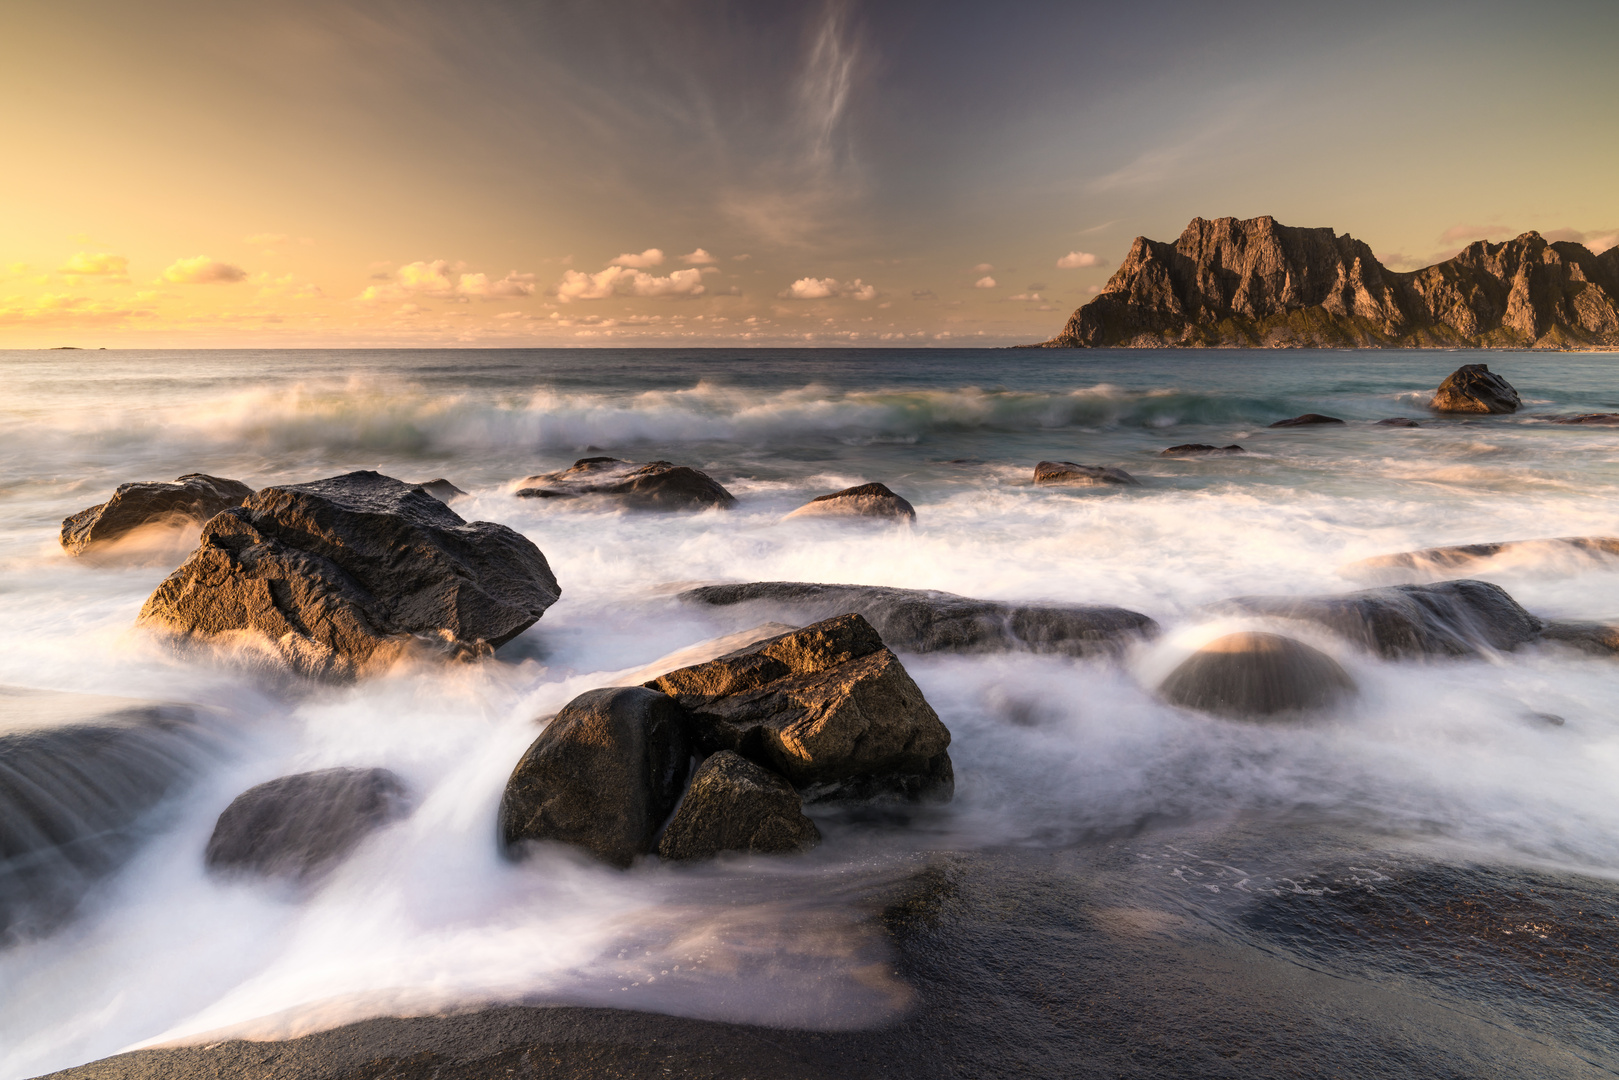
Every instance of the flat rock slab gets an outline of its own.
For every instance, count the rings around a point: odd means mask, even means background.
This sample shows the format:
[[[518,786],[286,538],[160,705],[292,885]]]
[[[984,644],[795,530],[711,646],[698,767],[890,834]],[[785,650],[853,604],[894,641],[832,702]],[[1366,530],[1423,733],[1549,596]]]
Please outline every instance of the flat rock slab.
[[[321,481],[262,489],[242,506],[221,513],[204,525],[200,546],[147,600],[138,622],[182,645],[236,646],[269,657],[302,675],[339,681],[379,669],[413,652],[461,656],[482,654],[527,630],[561,594],[543,554],[525,536],[500,524],[466,521],[423,489],[373,472],[357,472]]]
[[[1268,720],[1322,710],[1355,693],[1354,683],[1335,659],[1299,641],[1271,633],[1244,632],[1228,634],[1206,644],[1180,665],[1160,684],[1159,695],[1172,704],[1235,719]]]
[[[1466,579],[1427,585],[1402,585],[1329,596],[1301,597],[1241,597],[1214,605],[1214,610],[1229,613],[1299,619],[1319,624],[1369,651],[1391,658],[1423,656],[1473,656],[1485,651],[1508,651],[1539,639],[1542,624],[1496,584]]]
[[[1419,422],[1410,418],[1400,417],[1395,417],[1378,420],[1374,423],[1379,426],[1385,426],[1405,428],[1416,428],[1422,426]]]
[[[1619,413],[1591,413],[1547,418],[1551,423],[1571,425],[1613,426],[1619,425]]]
[[[1315,413],[1307,413],[1299,416],[1282,420],[1269,424],[1268,428],[1285,428],[1322,425],[1341,425],[1346,422],[1338,418]]]
[[[611,496],[629,508],[649,510],[697,510],[733,507],[736,501],[734,496],[710,476],[698,470],[664,461],[637,464],[610,457],[589,457],[577,461],[569,469],[526,477],[515,494],[523,498],[564,498],[584,496]]]
[[[252,787],[235,798],[219,816],[205,852],[205,862],[212,871],[308,881],[331,869],[372,832],[409,814],[409,793],[403,781],[391,771],[379,768],[334,768],[285,776]]]
[[[1113,606],[1021,604],[973,599],[944,592],[872,586],[784,582],[761,582],[698,587],[679,594],[682,601],[717,606],[747,605],[807,619],[823,619],[852,611],[864,617],[890,646],[919,653],[1027,651],[1080,656],[1114,654],[1135,640],[1157,636],[1159,625],[1146,615]]]
[[[1242,446],[1235,444],[1219,447],[1209,444],[1192,443],[1173,446],[1162,451],[1159,456],[1166,457],[1195,456],[1217,456],[1243,454],[1247,452]]]
[[[890,792],[907,797],[948,797],[954,779],[946,751],[951,735],[898,660],[867,621],[858,614],[847,614],[766,640],[708,662],[666,673],[646,686],[668,694],[690,713],[699,747],[709,754],[728,749],[785,776],[809,801],[824,798],[865,798]]]
[[[69,553],[77,555],[94,546],[111,543],[144,526],[187,522],[202,523],[224,510],[240,505],[253,494],[253,489],[237,481],[195,473],[181,476],[174,482],[139,482],[120,485],[108,501],[81,511],[65,519],[61,525],[60,542]]]
[[[1032,482],[1039,485],[1100,486],[1111,485],[1126,486],[1139,485],[1140,481],[1124,470],[1113,467],[1085,465],[1064,461],[1040,461],[1036,466]]]
[[[1595,621],[1547,620],[1542,631],[1542,640],[1570,646],[1597,655],[1611,656],[1619,653],[1619,624]]]
[[[865,517],[915,521],[916,513],[913,505],[881,483],[869,483],[818,497],[789,513],[787,517]]]
[[[709,756],[693,775],[685,797],[661,837],[657,850],[661,858],[672,860],[707,859],[725,851],[761,854],[782,854],[804,850],[818,842],[821,836],[813,822],[803,815],[801,797],[786,779],[730,751],[721,751]]]
[[[1430,406],[1434,411],[1444,413],[1504,414],[1515,413],[1522,404],[1519,394],[1504,378],[1489,371],[1488,366],[1483,364],[1468,364],[1459,368],[1445,379],[1438,388]]]
[[[1433,572],[1469,567],[1500,556],[1519,557],[1539,555],[1580,554],[1592,556],[1619,556],[1619,537],[1563,537],[1447,546],[1371,557],[1346,565],[1341,572],[1350,575],[1369,574],[1390,570],[1408,569]]]

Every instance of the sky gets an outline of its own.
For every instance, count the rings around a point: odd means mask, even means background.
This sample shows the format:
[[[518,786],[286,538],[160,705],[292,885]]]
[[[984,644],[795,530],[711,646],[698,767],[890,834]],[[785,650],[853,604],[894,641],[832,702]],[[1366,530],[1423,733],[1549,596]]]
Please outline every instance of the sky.
[[[869,2],[376,0],[6,0],[0,56],[0,348],[119,347],[1002,345],[1047,339],[1107,281],[1137,234],[1172,241],[1192,217],[1261,216],[1353,234],[1396,270],[1430,265],[1475,239],[1501,240],[1531,229],[1601,249],[1619,239],[1619,127],[1612,73],[1619,50],[1619,4],[1446,2]]]

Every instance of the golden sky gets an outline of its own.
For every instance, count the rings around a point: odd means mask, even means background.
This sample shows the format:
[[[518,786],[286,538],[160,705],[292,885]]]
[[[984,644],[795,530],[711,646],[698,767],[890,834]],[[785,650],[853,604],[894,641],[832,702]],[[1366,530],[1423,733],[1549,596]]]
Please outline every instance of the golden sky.
[[[1105,281],[1137,233],[1172,240],[1191,217],[1274,215],[1288,225],[1329,226],[1362,239],[1397,270],[1437,261],[1469,241],[1534,230],[1601,248],[1619,240],[1619,123],[1613,110],[1619,5],[1608,3],[1199,4],[957,3],[477,3],[188,0],[65,3],[10,0],[0,41],[0,208],[0,347],[210,347],[414,345],[998,345],[1046,339]]]

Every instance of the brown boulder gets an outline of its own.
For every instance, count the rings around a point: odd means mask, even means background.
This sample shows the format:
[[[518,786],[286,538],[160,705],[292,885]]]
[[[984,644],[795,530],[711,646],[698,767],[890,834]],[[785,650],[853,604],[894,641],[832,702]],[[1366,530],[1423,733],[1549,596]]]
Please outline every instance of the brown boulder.
[[[63,520],[60,533],[61,544],[71,554],[78,555],[94,545],[110,543],[143,526],[188,522],[203,523],[224,510],[240,505],[254,493],[252,489],[237,481],[195,473],[181,476],[174,482],[142,482],[121,484],[108,502],[83,510]]]
[[[913,505],[881,483],[869,483],[818,497],[788,514],[787,517],[829,516],[868,517],[915,520],[916,514]]]
[[[691,714],[698,746],[708,754],[728,749],[783,775],[809,799],[862,798],[893,792],[908,797],[948,797],[954,781],[946,751],[951,735],[898,660],[864,618],[849,613],[765,640],[709,662],[666,673],[645,685],[673,696]]]
[[[614,497],[629,508],[650,510],[700,510],[713,507],[728,509],[736,503],[735,497],[716,481],[698,470],[662,461],[639,464],[609,457],[589,457],[577,461],[569,469],[526,477],[515,494],[523,498],[562,498],[592,495]]]
[[[1270,633],[1244,632],[1230,634],[1209,642],[1176,668],[1158,688],[1161,696],[1172,704],[1233,718],[1260,719],[1321,709],[1354,692],[1354,684],[1338,663],[1329,656],[1296,640]]]
[[[730,751],[721,751],[708,757],[694,774],[684,798],[662,835],[656,851],[665,860],[686,860],[710,858],[722,851],[774,854],[805,850],[819,841],[820,834],[813,822],[803,815],[800,796],[786,779]]]
[[[1518,393],[1506,380],[1492,373],[1485,364],[1468,364],[1459,368],[1445,379],[1438,388],[1430,406],[1435,412],[1508,414],[1516,412],[1522,403]]]
[[[1065,461],[1041,461],[1036,466],[1033,479],[1035,484],[1055,484],[1085,486],[1116,485],[1139,485],[1140,481],[1124,470],[1110,467],[1083,465]]]

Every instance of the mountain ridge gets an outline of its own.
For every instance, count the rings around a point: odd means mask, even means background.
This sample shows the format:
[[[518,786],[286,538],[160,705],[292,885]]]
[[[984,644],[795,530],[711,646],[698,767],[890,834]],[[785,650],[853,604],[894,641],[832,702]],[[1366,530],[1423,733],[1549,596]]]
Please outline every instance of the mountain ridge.
[[[1195,217],[1173,244],[1140,236],[1100,294],[1076,310],[1057,337],[1030,347],[1089,347],[1526,348],[1559,350],[1619,347],[1619,246],[1596,255],[1578,243],[1549,241],[1533,230],[1501,243],[1474,242],[1450,259],[1409,273],[1387,270],[1365,243],[1328,228],[1297,228],[1263,216],[1250,219]]]

